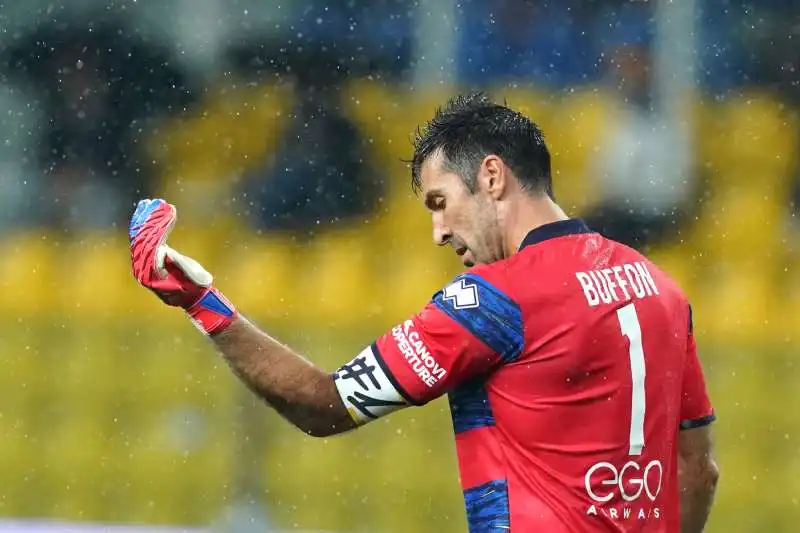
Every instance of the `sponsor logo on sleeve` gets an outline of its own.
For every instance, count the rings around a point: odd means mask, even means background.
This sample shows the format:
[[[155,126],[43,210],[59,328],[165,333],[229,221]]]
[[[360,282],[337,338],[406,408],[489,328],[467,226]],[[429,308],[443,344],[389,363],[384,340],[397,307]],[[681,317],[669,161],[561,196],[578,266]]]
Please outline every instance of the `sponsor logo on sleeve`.
[[[396,343],[398,348],[414,372],[427,387],[431,388],[446,376],[447,372],[436,360],[422,339],[412,320],[408,320],[392,329],[392,336]]]

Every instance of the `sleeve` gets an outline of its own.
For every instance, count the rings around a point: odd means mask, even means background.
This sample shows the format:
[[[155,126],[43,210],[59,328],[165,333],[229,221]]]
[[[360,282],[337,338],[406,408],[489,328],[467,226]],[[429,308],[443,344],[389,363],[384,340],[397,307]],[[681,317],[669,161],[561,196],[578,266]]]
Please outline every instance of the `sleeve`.
[[[377,339],[350,362],[340,367],[333,376],[341,398],[354,420],[362,424],[405,407],[425,404],[447,392],[471,377],[490,372],[499,365],[515,360],[523,351],[523,324],[520,306],[480,274],[468,273],[460,276],[436,294],[423,310],[393,328]]]
[[[680,429],[691,429],[707,425],[713,422],[716,417],[707,390],[701,364],[698,358],[690,307],[689,318],[689,337],[687,347],[687,358],[683,373]]]

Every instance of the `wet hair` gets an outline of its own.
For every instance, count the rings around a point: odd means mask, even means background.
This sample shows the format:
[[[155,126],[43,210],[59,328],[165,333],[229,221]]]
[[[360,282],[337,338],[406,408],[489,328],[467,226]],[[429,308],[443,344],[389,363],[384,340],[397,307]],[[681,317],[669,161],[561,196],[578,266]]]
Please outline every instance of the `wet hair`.
[[[437,109],[433,118],[422,128],[418,129],[414,141],[414,155],[411,161],[412,175],[411,184],[415,194],[419,194],[421,187],[420,170],[425,161],[441,150],[445,170],[458,174],[471,192],[476,190],[478,167],[487,155],[494,154],[501,158],[513,172],[524,190],[553,196],[550,160],[550,155],[540,128],[526,116],[503,105],[494,103],[483,91],[471,94],[460,95],[450,99],[444,108]]]

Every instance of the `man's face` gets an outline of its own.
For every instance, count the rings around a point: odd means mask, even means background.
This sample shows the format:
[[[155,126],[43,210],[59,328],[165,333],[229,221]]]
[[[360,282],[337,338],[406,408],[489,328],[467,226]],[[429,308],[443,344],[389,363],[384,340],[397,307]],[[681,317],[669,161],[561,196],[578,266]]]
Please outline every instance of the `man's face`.
[[[443,169],[443,157],[439,152],[426,159],[419,172],[423,199],[432,216],[434,242],[440,246],[449,244],[462,259],[463,264],[468,267],[481,263],[489,263],[502,258],[502,244],[495,206],[489,195],[483,190],[480,179],[475,193],[471,193],[458,174]]]

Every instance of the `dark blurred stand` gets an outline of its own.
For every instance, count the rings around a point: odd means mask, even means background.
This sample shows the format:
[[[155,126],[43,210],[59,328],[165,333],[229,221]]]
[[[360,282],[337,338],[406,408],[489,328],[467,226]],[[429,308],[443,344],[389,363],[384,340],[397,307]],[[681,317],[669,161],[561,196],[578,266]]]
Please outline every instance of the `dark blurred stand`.
[[[334,225],[362,220],[373,215],[383,190],[383,176],[366,161],[369,141],[345,113],[342,105],[347,82],[358,77],[372,76],[391,79],[403,75],[402,61],[334,42],[316,41],[294,43],[289,39],[245,41],[230,47],[227,60],[235,76],[251,83],[282,81],[291,81],[294,87],[295,102],[274,154],[258,168],[243,177],[241,193],[255,204],[249,223],[264,231],[290,233],[300,239],[306,239]]]
[[[41,26],[19,39],[2,53],[2,65],[6,79],[23,81],[36,92],[28,97],[39,102],[46,120],[41,129],[32,133],[43,147],[38,165],[44,176],[44,186],[38,201],[40,222],[61,229],[97,229],[125,223],[136,200],[152,193],[155,172],[142,152],[148,129],[148,119],[180,112],[192,102],[194,93],[186,76],[166,46],[143,37],[134,29],[123,23],[108,22],[98,23],[70,21],[56,22]]]

